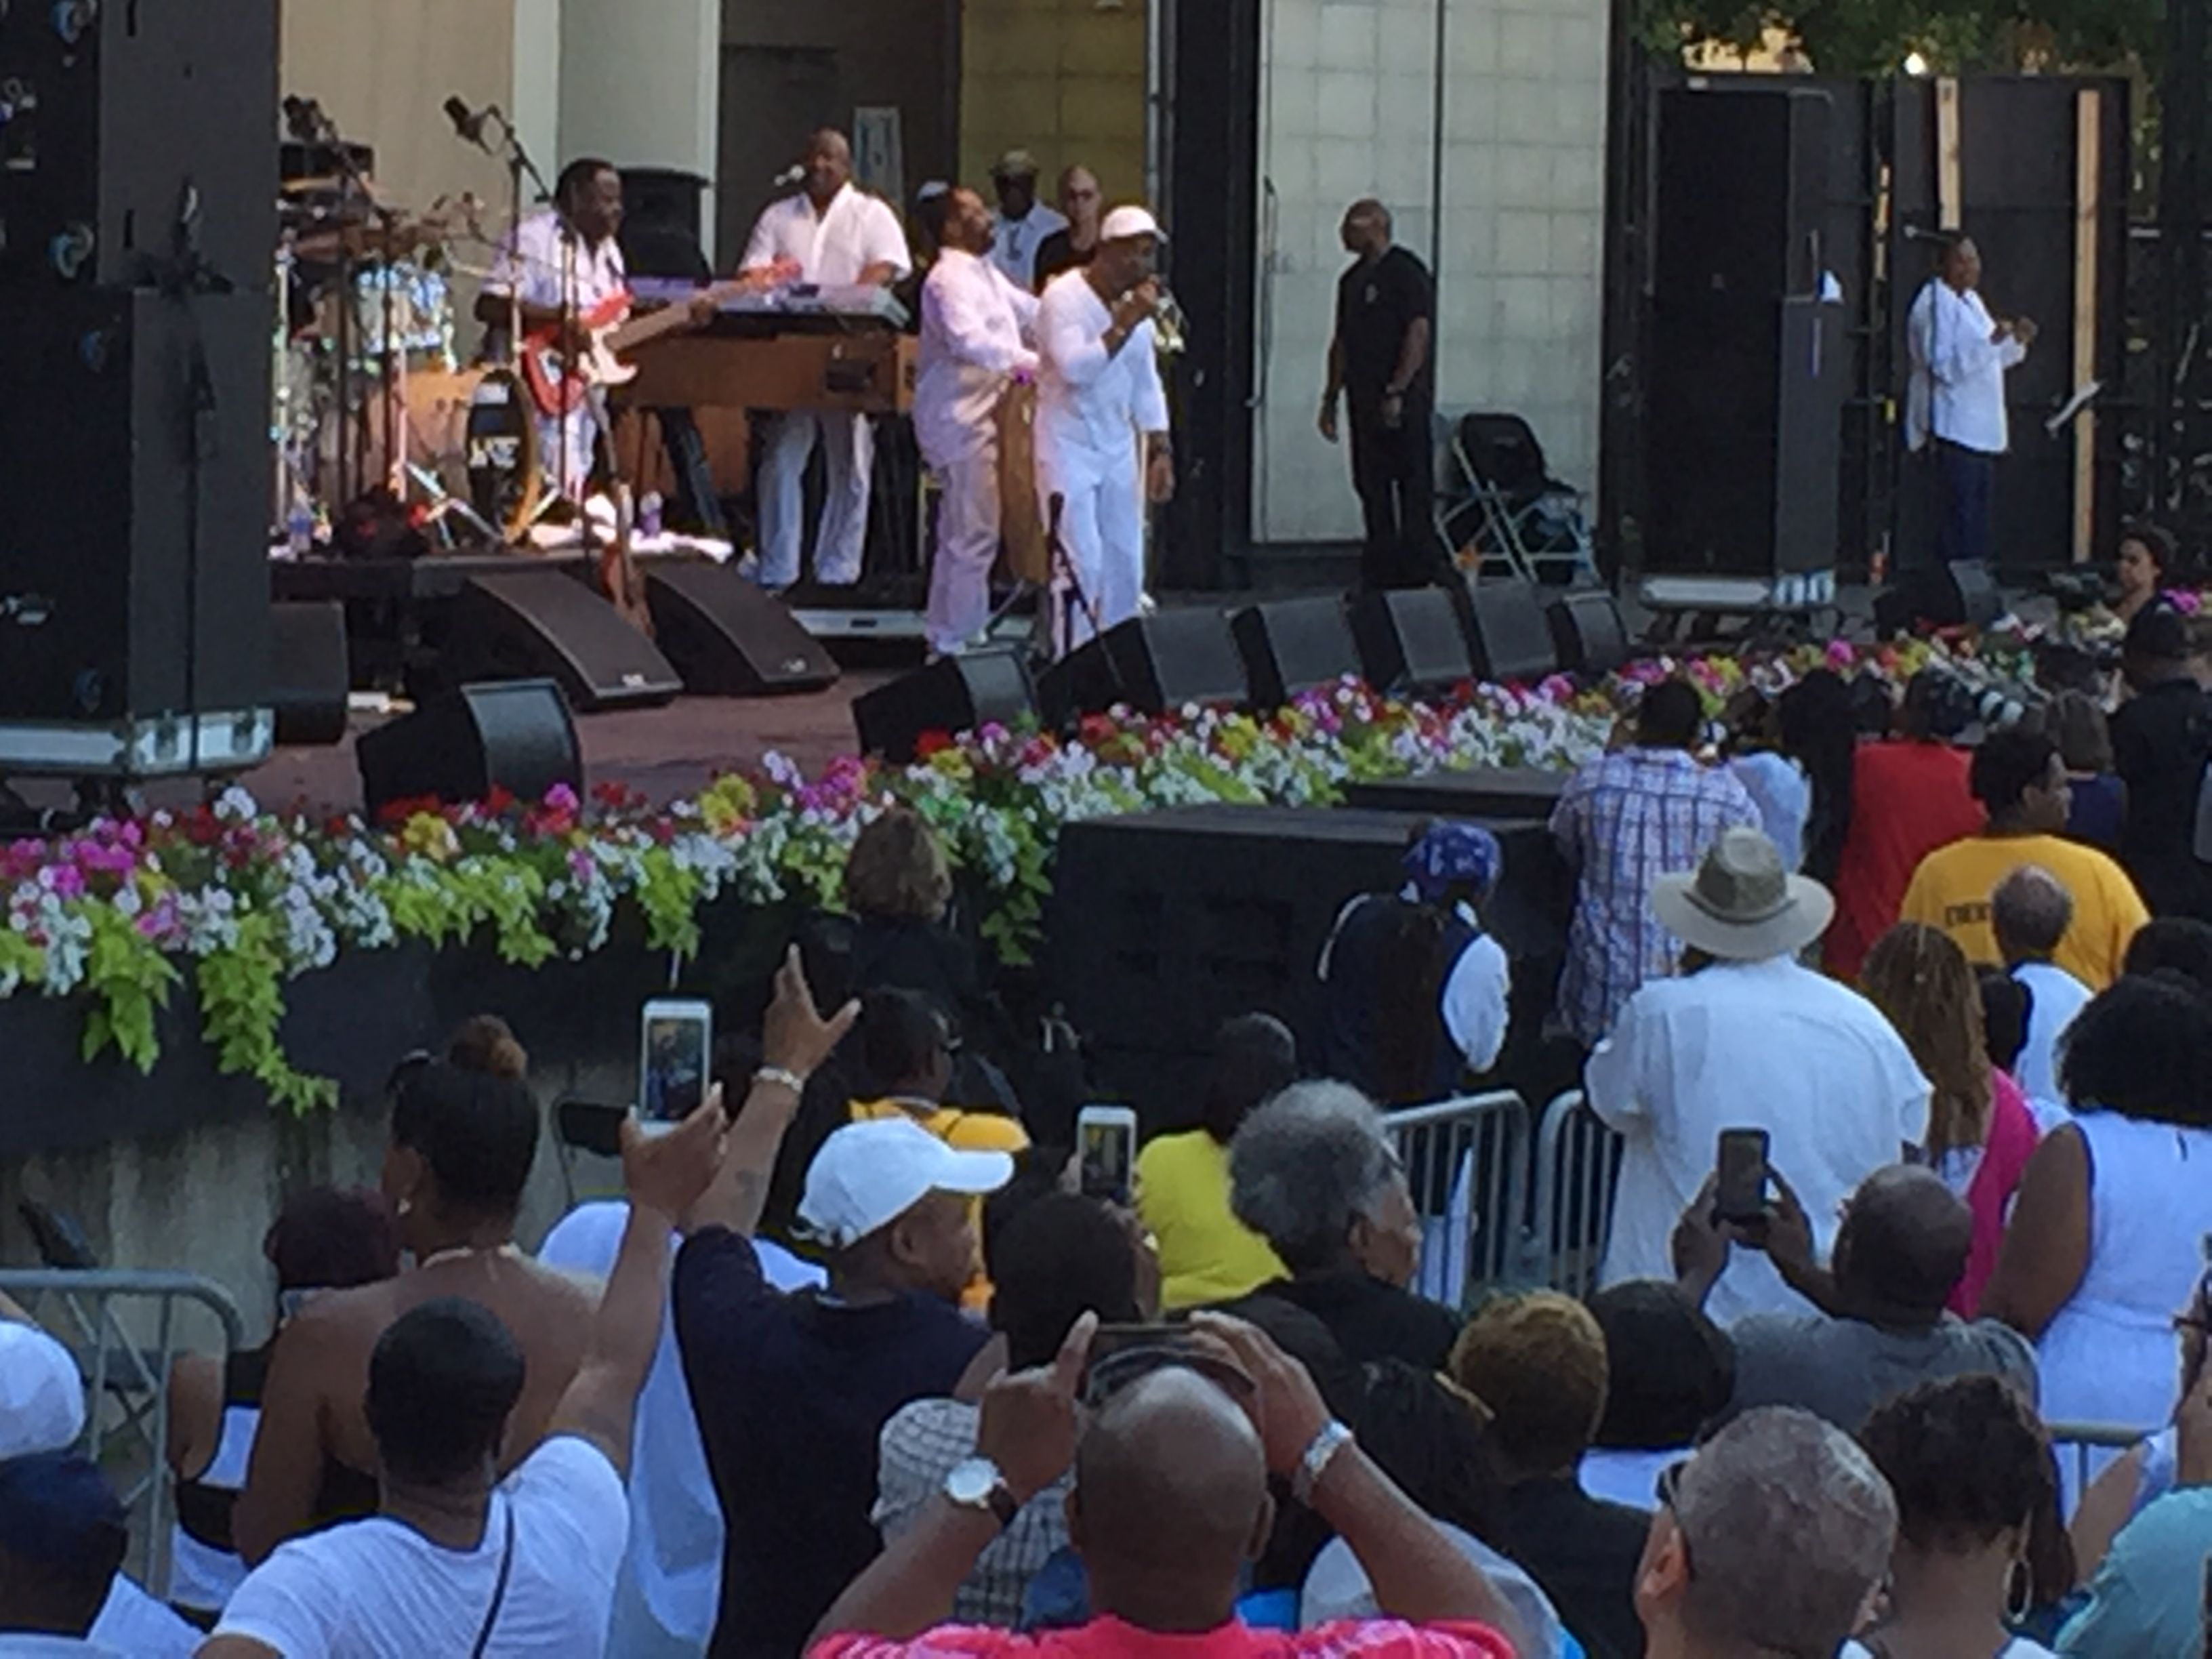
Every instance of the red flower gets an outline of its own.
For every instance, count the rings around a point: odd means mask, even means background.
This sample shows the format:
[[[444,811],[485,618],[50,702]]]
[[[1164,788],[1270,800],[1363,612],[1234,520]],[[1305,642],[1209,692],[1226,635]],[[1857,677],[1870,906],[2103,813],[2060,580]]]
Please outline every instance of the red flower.
[[[396,799],[386,803],[375,815],[378,826],[391,828],[404,825],[410,818],[421,813],[441,811],[442,804],[436,796],[424,795],[414,797]]]
[[[503,786],[495,783],[491,787],[482,802],[483,810],[488,816],[503,816],[516,805],[518,798]]]
[[[942,730],[928,730],[919,734],[915,739],[915,750],[917,758],[925,760],[954,747],[954,739],[949,732]]]

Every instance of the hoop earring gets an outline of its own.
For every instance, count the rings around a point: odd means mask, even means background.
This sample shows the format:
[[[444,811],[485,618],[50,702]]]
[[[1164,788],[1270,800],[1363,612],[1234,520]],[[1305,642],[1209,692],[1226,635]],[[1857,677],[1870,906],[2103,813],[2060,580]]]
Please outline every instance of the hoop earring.
[[[2033,1575],[2026,1559],[2014,1559],[2008,1573],[2005,1611],[2008,1625],[2017,1626],[2024,1622],[2033,1609]]]

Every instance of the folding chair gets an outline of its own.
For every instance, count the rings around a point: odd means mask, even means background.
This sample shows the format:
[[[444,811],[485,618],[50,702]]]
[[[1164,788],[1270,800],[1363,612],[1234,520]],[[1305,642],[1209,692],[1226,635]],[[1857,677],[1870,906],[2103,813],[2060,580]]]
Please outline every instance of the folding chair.
[[[1451,486],[1458,499],[1439,510],[1439,528],[1456,556],[1471,549],[1478,563],[1499,558],[1513,577],[1563,586],[1596,580],[1594,545],[1587,526],[1581,491],[1552,476],[1540,443],[1527,422],[1517,415],[1475,411],[1462,416],[1450,432],[1449,451],[1459,475]]]

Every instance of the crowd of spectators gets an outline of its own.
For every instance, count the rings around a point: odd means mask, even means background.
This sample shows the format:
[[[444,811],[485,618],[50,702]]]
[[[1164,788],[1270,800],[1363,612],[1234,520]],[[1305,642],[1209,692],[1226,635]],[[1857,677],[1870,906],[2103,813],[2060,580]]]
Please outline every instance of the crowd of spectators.
[[[1085,1188],[1061,1039],[1009,1013],[961,931],[951,866],[923,819],[887,811],[853,849],[843,915],[808,921],[779,969],[757,1035],[723,1044],[705,1103],[664,1133],[623,1124],[621,1197],[576,1205],[527,1256],[518,1218],[544,1126],[520,1044],[489,1017],[395,1070],[380,1190],[298,1193],[267,1236],[277,1301],[264,1343],[227,1359],[187,1358],[168,1380],[169,1607],[148,1596],[110,1474],[76,1455],[88,1403],[76,1356],[0,1301],[0,1653],[701,1656],[1412,1656],[1869,1659],[2197,1653],[2211,1540],[2212,920],[2195,909],[2194,790],[2212,744],[2181,618],[2150,601],[2132,611],[2118,713],[2075,687],[1966,750],[1957,685],[1923,673],[1890,712],[1832,672],[1741,702],[1720,753],[1689,683],[1651,686],[1618,749],[1567,781],[1549,828],[1577,882],[1557,1012],[1620,1170],[1591,1293],[1475,1285],[1436,1300],[1423,1249],[1523,1218],[1459,1214],[1468,1169],[1411,1176],[1387,1110],[1451,1097],[1498,1062],[1515,1015],[1509,953],[1486,927],[1506,854],[1480,825],[1424,823],[1407,840],[1401,887],[1348,903],[1318,958],[1312,1040],[1264,1012],[1226,1023],[1181,1121],[1152,1125],[1127,1196]],[[1723,1202],[1722,1137],[1752,1130],[1765,1149],[1753,1206]],[[2085,1422],[2128,1431],[2135,1444],[2064,1445]]]

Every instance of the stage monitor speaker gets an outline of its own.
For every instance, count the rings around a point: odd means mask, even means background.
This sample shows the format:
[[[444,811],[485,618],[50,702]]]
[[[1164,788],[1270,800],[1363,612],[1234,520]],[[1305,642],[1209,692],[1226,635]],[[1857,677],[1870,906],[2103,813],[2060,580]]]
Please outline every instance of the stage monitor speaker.
[[[840,670],[825,648],[798,623],[785,605],[728,566],[704,562],[657,560],[643,565],[658,647],[680,675],[686,690],[699,695],[750,696],[822,690],[837,683]]]
[[[902,764],[915,758],[920,740],[930,732],[955,736],[991,723],[1010,726],[1035,714],[1035,697],[1024,656],[1020,652],[993,650],[948,657],[855,698],[853,713],[861,750]]]
[[[366,809],[373,817],[392,802],[424,798],[455,804],[482,800],[497,787],[526,802],[537,803],[557,783],[581,793],[584,773],[574,720],[558,685],[550,678],[467,684],[432,699],[413,713],[362,734],[356,744]]]
[[[1253,706],[1264,711],[1279,708],[1299,695],[1328,686],[1361,672],[1361,662],[1343,599],[1334,593],[1259,603],[1233,615],[1231,629],[1243,660]]]
[[[592,587],[556,568],[525,568],[471,576],[463,587],[445,647],[443,665],[453,682],[548,677],[558,682],[570,706],[580,713],[666,703],[684,689],[682,678],[654,644]]]
[[[1440,691],[1474,678],[1475,668],[1459,605],[1453,593],[1442,586],[1370,591],[1354,602],[1352,623],[1366,680],[1377,690],[1388,693]]]
[[[1225,613],[1196,605],[1131,619],[1087,643],[1046,671],[1037,683],[1038,704],[1047,723],[1055,725],[1121,704],[1150,714],[1159,714],[1192,704],[1237,705],[1246,702],[1249,691],[1243,663]]]
[[[0,33],[0,86],[7,89],[0,137],[0,287],[49,295],[58,287],[198,285],[209,270],[228,285],[266,291],[277,233],[278,151],[272,129],[278,108],[277,0],[53,0],[52,3],[16,5]],[[180,270],[178,246],[185,246],[204,270]]]
[[[1982,562],[1968,561],[1910,568],[1898,574],[1894,585],[1875,599],[1875,619],[1878,630],[1886,634],[1905,632],[1917,626],[1986,628],[2001,619],[2008,608],[1990,568]]]
[[[271,648],[266,704],[274,711],[276,739],[280,744],[329,745],[341,742],[347,730],[350,688],[349,658],[343,603],[333,601],[276,603],[270,606]]]
[[[1486,583],[1469,580],[1465,585],[1462,616],[1478,678],[1498,684],[1530,683],[1542,679],[1558,670],[1559,660],[1542,595],[1535,585],[1520,580]]]
[[[1661,94],[1649,432],[1651,506],[1644,565],[1648,574],[1732,576],[1775,583],[1781,578],[1834,570],[1838,557],[1843,410],[1852,369],[1845,307],[1825,300],[1827,267],[1820,252],[1827,210],[1832,105],[1826,91],[1778,85],[1771,92],[1679,88]]]
[[[1613,672],[1627,663],[1631,654],[1627,631],[1615,599],[1609,592],[1571,591],[1552,599],[1547,608],[1559,668],[1569,672],[1602,676]]]
[[[270,301],[265,291],[171,297],[149,291],[82,290],[29,296],[0,289],[0,717],[65,722],[108,722],[189,712],[217,713],[260,708],[268,671]],[[0,44],[35,27],[21,10],[0,30]]]

